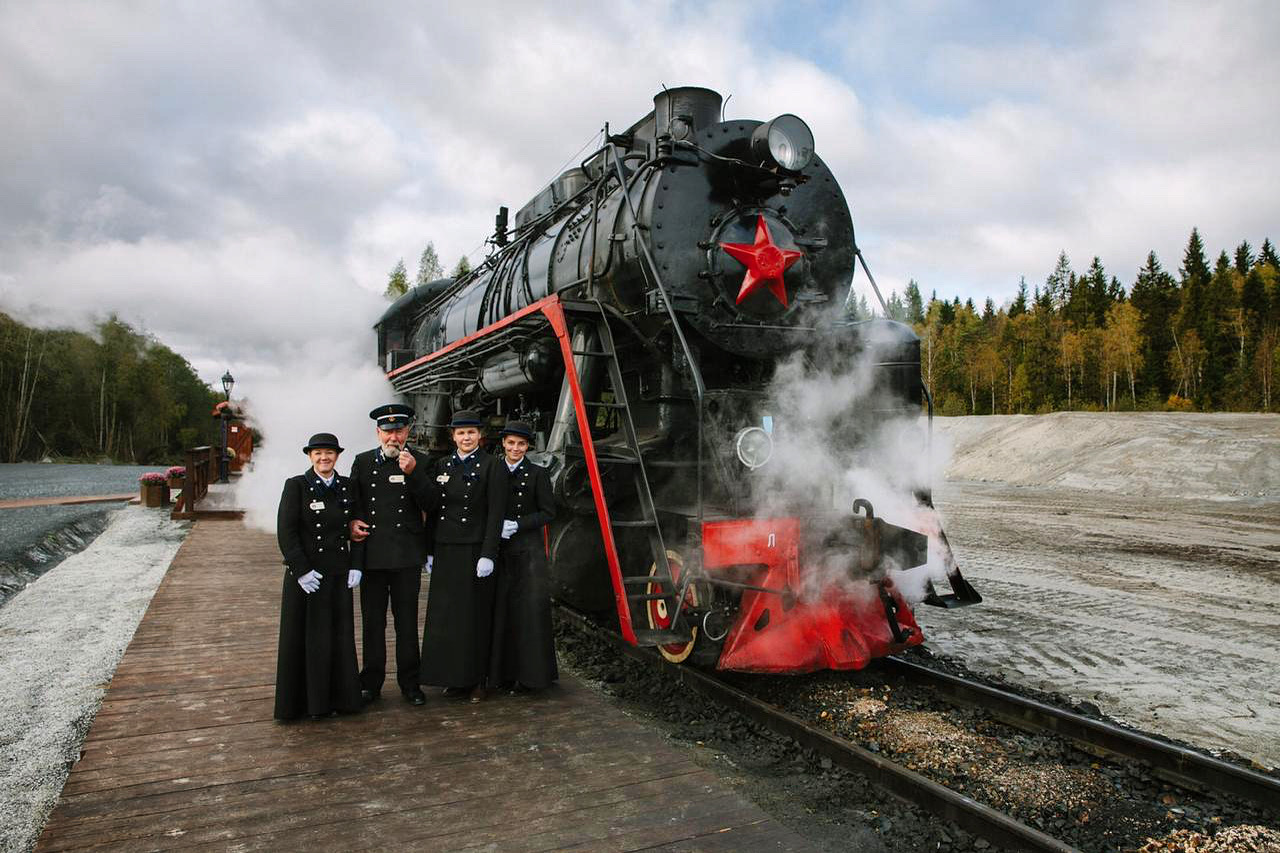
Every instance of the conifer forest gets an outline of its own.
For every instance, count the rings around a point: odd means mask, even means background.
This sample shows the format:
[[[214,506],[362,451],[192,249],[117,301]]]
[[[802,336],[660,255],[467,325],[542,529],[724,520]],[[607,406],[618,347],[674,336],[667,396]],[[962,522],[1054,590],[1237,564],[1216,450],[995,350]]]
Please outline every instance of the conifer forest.
[[[943,415],[1024,414],[1069,410],[1110,411],[1158,410],[1277,412],[1275,377],[1280,370],[1280,259],[1268,238],[1257,251],[1242,241],[1230,255],[1224,249],[1210,265],[1199,232],[1193,229],[1177,271],[1166,270],[1153,251],[1128,285],[1107,272],[1097,256],[1084,271],[1076,271],[1064,252],[1044,282],[1029,289],[1024,277],[1015,300],[998,308],[989,298],[980,309],[970,300],[922,299],[918,283],[910,282],[904,295],[890,294],[887,304],[890,317],[911,324],[921,338],[921,376],[933,399],[936,412]],[[851,311],[856,316],[867,311],[865,301]]]

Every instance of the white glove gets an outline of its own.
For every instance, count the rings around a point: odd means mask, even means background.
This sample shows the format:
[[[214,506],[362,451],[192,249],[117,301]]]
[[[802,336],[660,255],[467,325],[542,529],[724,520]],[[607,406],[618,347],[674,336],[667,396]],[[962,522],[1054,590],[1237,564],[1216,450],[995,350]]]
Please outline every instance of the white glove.
[[[298,579],[298,583],[305,593],[309,594],[313,593],[319,589],[321,584],[322,575],[314,570],[313,569]]]
[[[518,521],[507,519],[503,521],[501,537],[503,539],[509,539],[518,530]]]
[[[362,571],[358,569],[349,569],[347,585],[349,589],[357,587],[360,583],[362,578]]]
[[[494,569],[494,561],[490,558],[480,557],[476,565],[476,577],[481,578],[490,576]]]
[[[428,555],[424,568],[426,574],[430,575],[432,571],[433,565],[433,555]]]

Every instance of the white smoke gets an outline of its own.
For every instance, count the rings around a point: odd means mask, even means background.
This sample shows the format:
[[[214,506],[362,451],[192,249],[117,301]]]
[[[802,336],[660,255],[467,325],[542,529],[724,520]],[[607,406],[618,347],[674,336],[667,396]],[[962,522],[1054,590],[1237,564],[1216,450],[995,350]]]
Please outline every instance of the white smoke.
[[[363,357],[352,348],[321,348],[298,356],[255,381],[245,402],[249,423],[261,433],[261,446],[255,449],[250,466],[237,485],[237,501],[246,511],[245,524],[274,534],[276,527],[276,515],[284,480],[311,467],[301,449],[315,432],[334,432],[344,450],[338,459],[337,471],[348,474],[354,454],[376,445],[376,426],[367,413],[378,405],[398,400],[372,354],[374,337],[368,322],[362,324],[367,343]]]
[[[935,510],[919,501],[916,493],[929,491],[942,477],[950,456],[950,444],[931,432],[926,414],[895,411],[903,402],[888,398],[877,385],[878,364],[900,340],[887,326],[876,323],[863,326],[862,348],[855,349],[855,332],[839,326],[828,327],[820,346],[796,353],[779,363],[768,389],[775,427],[773,456],[756,483],[754,499],[759,516],[795,517],[799,507],[847,513],[857,498],[869,501],[879,519],[930,536],[929,560],[923,567],[892,567],[891,576],[907,600],[914,604],[925,596],[929,579],[945,581],[950,552],[940,545],[941,520]],[[867,584],[849,582],[847,554],[808,554],[805,596],[821,595],[824,588],[837,586],[855,594],[868,594]]]

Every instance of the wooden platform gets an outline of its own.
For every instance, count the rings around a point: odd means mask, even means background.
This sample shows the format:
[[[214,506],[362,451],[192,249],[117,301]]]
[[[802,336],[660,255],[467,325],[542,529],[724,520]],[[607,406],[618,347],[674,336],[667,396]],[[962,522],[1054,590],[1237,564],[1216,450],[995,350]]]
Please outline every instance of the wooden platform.
[[[342,850],[628,851],[633,850],[810,850],[810,845],[770,819],[654,730],[629,719],[572,677],[542,695],[497,698],[475,706],[431,694],[424,709],[403,703],[391,682],[382,699],[357,716],[284,724],[271,720],[281,569],[273,538],[246,530],[240,521],[200,520],[181,547],[111,682],[110,689],[37,847],[40,852],[77,849]]]

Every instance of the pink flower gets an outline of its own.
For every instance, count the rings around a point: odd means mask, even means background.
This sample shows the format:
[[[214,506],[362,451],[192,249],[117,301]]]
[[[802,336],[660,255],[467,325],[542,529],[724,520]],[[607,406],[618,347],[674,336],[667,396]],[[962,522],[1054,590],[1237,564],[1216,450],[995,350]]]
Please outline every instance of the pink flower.
[[[185,477],[186,470],[184,466],[172,466],[167,469],[165,473],[167,477],[172,478]]]
[[[146,484],[163,484],[167,482],[167,475],[159,472],[147,472],[139,477],[139,482]]]

